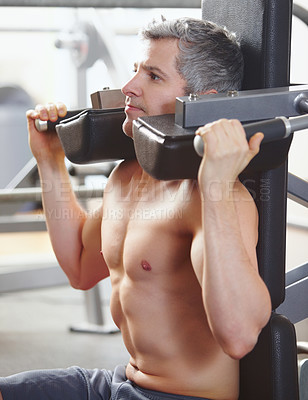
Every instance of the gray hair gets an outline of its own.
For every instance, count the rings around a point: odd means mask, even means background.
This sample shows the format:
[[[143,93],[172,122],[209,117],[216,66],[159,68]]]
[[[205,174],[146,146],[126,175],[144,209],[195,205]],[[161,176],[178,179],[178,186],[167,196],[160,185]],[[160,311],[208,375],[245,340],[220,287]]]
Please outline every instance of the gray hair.
[[[173,39],[179,39],[179,55],[176,61],[176,67],[181,77],[185,79],[187,83],[185,90],[185,94],[194,93],[201,93],[211,89],[215,89],[219,92],[225,92],[231,90],[240,90],[243,77],[243,58],[239,44],[234,33],[230,32],[225,28],[219,26],[211,22],[192,18],[181,18],[173,20],[165,20],[162,16],[162,21],[157,22],[155,20],[140,32],[141,37],[146,40]]]

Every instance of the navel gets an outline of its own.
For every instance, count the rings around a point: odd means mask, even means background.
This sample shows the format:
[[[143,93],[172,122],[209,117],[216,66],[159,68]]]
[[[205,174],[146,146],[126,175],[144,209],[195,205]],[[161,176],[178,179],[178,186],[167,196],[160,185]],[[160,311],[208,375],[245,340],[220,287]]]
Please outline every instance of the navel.
[[[141,263],[141,267],[146,271],[151,271],[152,269],[151,265],[145,260],[142,260]]]

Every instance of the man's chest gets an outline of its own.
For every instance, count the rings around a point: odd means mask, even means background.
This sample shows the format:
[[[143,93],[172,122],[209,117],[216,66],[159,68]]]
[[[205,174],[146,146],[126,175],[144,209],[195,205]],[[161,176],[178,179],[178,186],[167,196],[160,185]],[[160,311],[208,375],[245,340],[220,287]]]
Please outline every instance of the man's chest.
[[[102,225],[102,249],[106,263],[111,271],[119,268],[129,273],[143,266],[150,265],[145,270],[158,273],[167,266],[170,270],[181,264],[189,257],[192,238],[191,219],[191,210],[199,210],[199,199],[196,195],[196,184],[192,181],[157,181],[148,175],[135,164],[121,164],[111,177],[104,193]]]
[[[175,201],[162,202],[156,199],[149,199],[142,201],[117,201],[114,197],[104,198],[104,206],[102,224],[102,249],[105,260],[111,272],[118,269],[123,270],[134,279],[138,279],[145,271],[154,274],[160,274],[166,271],[166,265],[169,271],[189,256],[191,242],[191,236],[185,231],[185,211],[179,202]]]

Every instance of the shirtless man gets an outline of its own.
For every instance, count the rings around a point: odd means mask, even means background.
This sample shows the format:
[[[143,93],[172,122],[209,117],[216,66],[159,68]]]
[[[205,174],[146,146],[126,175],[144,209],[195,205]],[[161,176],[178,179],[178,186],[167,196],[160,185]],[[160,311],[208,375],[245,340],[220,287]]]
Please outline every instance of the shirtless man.
[[[238,175],[258,152],[263,135],[259,132],[247,143],[242,125],[236,120],[223,120],[201,127],[197,132],[203,139],[206,151],[200,167],[198,180],[158,181],[147,174],[136,161],[123,161],[111,174],[105,192],[102,205],[98,213],[88,215],[78,203],[70,185],[70,179],[64,163],[64,154],[56,135],[41,134],[34,127],[35,118],[55,120],[66,113],[66,107],[60,103],[39,106],[27,113],[31,149],[36,158],[42,182],[48,182],[52,189],[43,193],[43,201],[50,237],[59,262],[74,288],[88,289],[109,275],[112,283],[111,312],[131,356],[126,367],[117,367],[114,373],[103,370],[89,371],[75,367],[64,370],[29,372],[0,380],[0,387],[4,400],[87,399],[195,399],[236,400],[239,393],[239,360],[253,349],[262,328],[268,321],[271,309],[269,294],[258,273],[256,254],[258,216],[254,202],[238,179]],[[140,116],[174,113],[175,97],[191,92],[206,93],[239,88],[242,72],[242,58],[234,38],[213,24],[191,19],[154,23],[143,32],[145,43],[143,58],[135,64],[135,76],[121,89],[126,96],[126,118],[122,128],[127,136],[132,136],[132,121]],[[67,217],[60,220],[52,217],[62,213]]]

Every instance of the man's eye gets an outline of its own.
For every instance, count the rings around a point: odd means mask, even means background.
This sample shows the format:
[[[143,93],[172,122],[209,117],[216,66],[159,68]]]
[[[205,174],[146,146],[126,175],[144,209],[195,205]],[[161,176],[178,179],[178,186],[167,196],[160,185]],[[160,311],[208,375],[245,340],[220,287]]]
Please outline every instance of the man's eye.
[[[160,79],[160,77],[155,74],[151,72],[150,74],[149,74],[151,79],[155,81]]]

